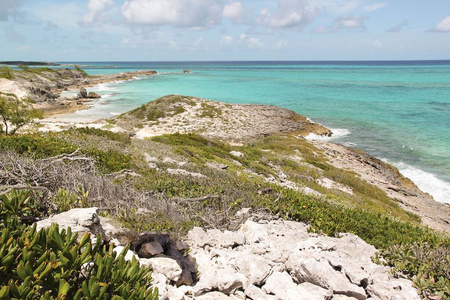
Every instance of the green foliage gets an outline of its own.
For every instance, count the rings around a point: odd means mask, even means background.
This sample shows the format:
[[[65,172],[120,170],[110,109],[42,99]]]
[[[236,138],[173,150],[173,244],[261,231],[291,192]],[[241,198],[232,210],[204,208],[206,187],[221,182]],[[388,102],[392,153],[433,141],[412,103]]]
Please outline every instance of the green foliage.
[[[113,139],[126,140],[124,136],[107,132],[103,134],[101,130],[81,129],[60,133],[38,134],[30,134],[18,136],[7,136],[0,139],[0,150],[12,150],[20,154],[32,155],[37,158],[44,158],[66,153],[71,153],[79,149],[81,153],[90,156],[95,159],[100,170],[104,172],[115,172],[131,167],[131,155],[121,153],[115,150],[102,150],[98,149],[98,145],[76,145],[73,143],[75,139],[80,138],[80,134],[85,137],[92,134],[96,136],[102,136]]]
[[[26,68],[21,67],[24,72],[32,73],[37,74],[41,74],[47,72],[55,72],[55,70],[47,67],[36,67],[30,68],[27,66],[24,67]]]
[[[0,209],[0,299],[157,299],[157,290],[151,288],[151,273],[150,268],[140,268],[139,263],[134,257],[132,261],[125,261],[126,247],[117,258],[112,246],[103,246],[99,236],[94,244],[89,234],[85,234],[79,240],[77,234],[72,234],[71,228],[60,230],[57,225],[37,231],[35,226],[27,227],[23,220],[35,213],[36,203],[30,192],[26,191],[18,192],[14,191],[1,196]]]
[[[6,65],[2,66],[4,67],[0,67],[0,78],[4,78],[9,79],[9,80],[14,79],[14,72],[11,68]]]
[[[14,134],[17,130],[26,125],[30,123],[36,118],[42,118],[42,112],[34,109],[28,109],[26,105],[17,100],[11,100],[0,96],[0,118],[2,123],[0,126],[0,134],[6,134],[4,135]]]
[[[6,228],[13,230],[18,230],[23,229],[25,225],[30,225],[33,220],[40,215],[36,201],[32,197],[32,193],[29,191],[14,191],[0,196],[0,229]]]
[[[90,76],[81,68],[77,65],[76,65],[74,66],[76,70],[80,72],[86,77]]]
[[[81,185],[76,193],[72,193],[69,191],[63,189],[59,189],[54,198],[53,202],[57,207],[58,212],[67,211],[74,208],[81,208],[87,206],[87,200],[89,192],[84,190],[84,189]]]
[[[19,68],[23,70],[24,71],[28,71],[30,69],[28,65],[19,64],[18,67]]]
[[[418,289],[429,292],[428,294],[443,297],[440,299],[450,299],[450,250],[448,241],[435,241],[431,242],[419,243],[416,242],[408,244],[394,245],[382,250],[382,261],[378,255],[375,260],[394,267],[393,272],[395,273],[399,272],[413,279],[414,284]]]
[[[202,112],[199,116],[199,117],[204,118],[206,117],[211,118],[218,117],[222,115],[222,111],[220,109],[213,105],[211,105],[207,103],[203,103],[201,104]]]
[[[177,95],[170,95],[159,98],[144,105],[126,114],[128,115],[141,120],[145,118],[148,121],[156,121],[161,118],[169,116],[173,116],[184,112],[187,110],[181,105],[195,105],[195,102],[192,97],[181,96]]]

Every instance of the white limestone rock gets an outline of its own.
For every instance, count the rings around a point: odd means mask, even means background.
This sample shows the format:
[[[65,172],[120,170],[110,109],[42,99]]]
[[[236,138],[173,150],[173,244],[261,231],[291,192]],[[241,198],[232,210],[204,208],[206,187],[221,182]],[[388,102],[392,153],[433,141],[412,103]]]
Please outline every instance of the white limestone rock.
[[[128,261],[132,261],[133,257],[138,260],[140,259],[138,257],[133,251],[129,250],[128,250],[124,257],[125,260]],[[121,246],[118,246],[113,248],[113,251],[116,252],[116,257],[117,257],[124,251],[125,247]]]
[[[91,233],[95,234],[103,232],[98,215],[98,208],[93,207],[91,208],[80,208],[72,209],[66,212],[61,213],[53,216],[47,219],[36,222],[36,229],[38,230],[49,227],[53,224],[58,224],[60,229],[66,229],[70,226],[73,233],[79,233],[79,237],[84,233]]]
[[[146,266],[151,265],[153,270],[153,272],[162,274],[170,281],[175,282],[179,280],[182,273],[182,269],[180,265],[174,259],[167,257],[154,257],[147,259],[141,258],[140,260],[141,264]]]

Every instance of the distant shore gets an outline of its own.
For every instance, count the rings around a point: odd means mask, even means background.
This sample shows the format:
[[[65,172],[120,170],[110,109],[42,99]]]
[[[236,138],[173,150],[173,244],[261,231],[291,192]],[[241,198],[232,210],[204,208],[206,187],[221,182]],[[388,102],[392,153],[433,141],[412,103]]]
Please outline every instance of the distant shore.
[[[60,66],[61,64],[53,62],[47,62],[29,61],[0,61],[0,65],[16,65],[35,66]]]

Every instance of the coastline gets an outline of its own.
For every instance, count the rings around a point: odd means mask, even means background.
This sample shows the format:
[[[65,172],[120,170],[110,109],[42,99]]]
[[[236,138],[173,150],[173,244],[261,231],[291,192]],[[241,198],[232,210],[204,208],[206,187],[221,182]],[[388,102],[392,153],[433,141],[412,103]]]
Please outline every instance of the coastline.
[[[382,190],[391,198],[395,200],[404,210],[418,215],[425,226],[450,234],[450,205],[436,201],[432,196],[420,190],[412,181],[401,174],[397,168],[374,157],[362,151],[327,141],[308,139],[308,143],[320,149],[328,159],[329,163],[338,168],[355,172],[360,178]],[[86,120],[80,115],[74,119],[74,115],[66,114],[66,122],[62,113],[58,118],[43,120],[46,124],[50,126],[49,130],[60,130],[73,127],[86,127],[98,128],[118,132],[127,132],[137,139],[144,139],[165,134],[199,132],[205,136],[229,141],[234,145],[237,141],[229,138],[242,135],[242,124],[237,120],[239,131],[228,133],[224,130],[220,120],[222,117],[227,119],[226,115],[216,115],[214,120],[215,124],[213,128],[202,129],[202,126],[210,126],[209,119],[205,121],[195,121],[199,113],[195,111],[190,111],[189,105],[181,106],[187,111],[183,114],[165,118],[163,122],[158,122],[153,125],[142,124],[137,127],[127,125],[117,118],[101,119],[93,121]],[[239,108],[248,106],[252,114],[245,113],[242,115],[246,120],[256,118],[258,123],[264,122],[262,118],[255,115],[258,106],[241,104],[236,104]],[[231,109],[231,105],[223,103],[207,101],[205,105],[213,104],[216,109]],[[188,125],[176,125],[185,119],[190,119],[192,123]],[[318,136],[326,134],[322,128],[314,133]],[[198,104],[202,103],[203,99],[193,98]],[[249,136],[243,139],[245,140],[253,138]],[[240,115],[234,111],[233,116]],[[270,134],[262,132],[262,136]],[[131,120],[132,125],[136,122]],[[269,109],[279,109],[274,107]]]
[[[450,233],[446,228],[450,222],[447,217],[450,213],[449,206],[433,200],[431,196],[422,192],[415,185],[407,187],[411,190],[404,190],[402,186],[398,187],[386,187],[386,180],[371,180],[371,178],[364,178],[369,182],[382,189],[392,198],[396,199],[404,209],[418,214],[422,219],[425,224],[437,229],[446,231]],[[52,110],[47,109],[47,117],[40,121],[38,126],[40,131],[57,131],[75,127],[91,127],[104,129],[119,132],[127,132],[130,128],[122,128],[119,126],[115,126],[103,118],[91,118],[84,116],[78,112],[82,110],[87,111],[95,105],[97,99],[91,99],[87,102],[80,103],[80,100],[71,100],[65,99],[64,105],[57,101],[50,104],[43,104],[54,109]],[[90,76],[88,81],[84,80],[80,83],[70,85],[52,90],[51,93],[60,93],[71,89],[75,91],[82,87],[93,87],[100,84],[130,80],[140,75],[156,75],[156,71],[135,71],[116,74]],[[167,133],[173,133],[173,131],[167,130],[156,130],[141,130],[132,134],[139,138],[144,138]],[[359,168],[355,164],[351,164],[349,169],[357,168],[356,173],[363,175],[366,170]],[[337,144],[327,143],[328,147],[334,148],[340,146]],[[397,180],[402,177],[395,167],[396,172],[395,176]],[[338,161],[337,165],[345,166],[345,161]],[[176,132],[188,132],[190,130],[177,129]],[[316,142],[312,141],[311,144],[320,147]],[[405,201],[404,197],[411,197]],[[68,100],[70,104],[66,104]]]

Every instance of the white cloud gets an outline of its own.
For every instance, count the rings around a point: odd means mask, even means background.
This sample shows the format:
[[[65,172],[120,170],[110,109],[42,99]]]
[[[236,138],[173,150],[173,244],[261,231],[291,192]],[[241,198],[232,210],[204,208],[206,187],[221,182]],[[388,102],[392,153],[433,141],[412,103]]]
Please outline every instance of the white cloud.
[[[315,28],[310,32],[317,34],[321,34],[336,33],[344,29],[351,30],[364,30],[365,28],[364,18],[356,16],[346,16],[348,17],[343,17],[335,19],[334,21],[334,25],[332,26],[320,26]]]
[[[0,21],[7,21],[9,16],[17,12],[20,6],[24,0],[1,0],[0,3]]]
[[[370,11],[369,12],[377,10],[386,6],[387,4],[388,3],[380,2],[378,3],[374,3],[370,5],[368,5],[364,7],[366,11]]]
[[[302,28],[308,25],[315,19],[318,14],[318,10],[316,7],[308,5],[307,1],[301,0],[280,0],[277,8],[275,12],[271,12],[268,8],[263,8],[259,13],[257,20],[257,22],[261,25],[273,28]]]
[[[376,48],[381,48],[383,47],[383,43],[382,42],[378,40],[374,40],[373,42],[373,46]]]
[[[339,29],[345,28],[348,29],[364,29],[365,27],[364,21],[363,18],[355,16],[347,16],[349,17],[345,17],[339,18],[336,20],[338,28]]]
[[[437,24],[434,30],[436,31],[445,32],[450,32],[450,16],[447,16],[441,21]]]
[[[249,48],[257,48],[263,46],[263,43],[261,42],[259,38],[251,37],[244,33],[242,33],[239,37],[238,42],[242,44],[247,46]]]
[[[223,45],[228,45],[232,44],[233,40],[233,38],[232,37],[227,35],[228,36],[223,36],[221,39],[220,43]]]
[[[314,5],[316,7],[320,10],[325,10],[340,14],[344,13],[348,13],[353,11],[361,4],[361,0],[310,0],[310,5]]]
[[[91,24],[98,20],[99,16],[101,16],[104,11],[111,7],[115,5],[115,2],[111,0],[89,0],[88,3],[88,11],[83,17],[81,23],[84,24]]]
[[[131,0],[124,3],[121,9],[123,17],[130,23],[153,25],[172,25],[184,27],[189,27],[193,29],[202,29],[211,27],[220,23],[222,17],[223,7],[220,0]]]
[[[241,2],[231,2],[227,4],[226,4],[223,9],[223,17],[232,20],[233,22],[237,22],[241,20],[242,19],[245,12],[244,8]]]
[[[324,34],[329,33],[330,29],[329,27],[320,26],[315,28],[310,32],[317,34]]]

